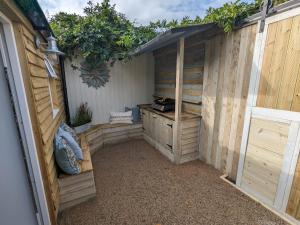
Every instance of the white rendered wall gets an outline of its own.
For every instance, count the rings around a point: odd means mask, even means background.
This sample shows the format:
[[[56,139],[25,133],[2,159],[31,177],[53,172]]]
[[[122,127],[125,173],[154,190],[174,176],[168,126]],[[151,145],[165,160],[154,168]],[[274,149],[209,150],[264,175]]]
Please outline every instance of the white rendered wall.
[[[114,66],[109,68],[110,70],[110,80],[105,86],[97,89],[90,87],[83,83],[78,70],[73,70],[69,60],[65,60],[65,69],[70,113],[72,118],[74,117],[77,107],[83,102],[87,102],[93,113],[93,119],[92,123],[95,124],[107,123],[109,120],[109,112],[114,111],[124,111],[125,106],[131,107],[139,104],[152,103],[152,96],[154,92],[154,62],[152,54],[145,54],[133,58],[128,63],[116,62]],[[76,65],[81,59],[73,59],[72,63]]]

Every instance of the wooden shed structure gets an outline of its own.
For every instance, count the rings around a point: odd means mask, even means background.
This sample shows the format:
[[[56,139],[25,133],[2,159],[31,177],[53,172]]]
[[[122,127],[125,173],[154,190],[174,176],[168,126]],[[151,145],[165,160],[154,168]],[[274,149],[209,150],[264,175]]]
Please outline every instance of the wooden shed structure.
[[[300,203],[299,180],[299,137],[298,117],[300,111],[297,107],[300,70],[299,49],[299,14],[299,1],[289,1],[271,9],[265,8],[259,13],[247,18],[243,24],[235,27],[231,33],[226,34],[215,24],[196,25],[169,29],[135,51],[137,63],[141,57],[144,63],[132,64],[127,76],[139,77],[148,76],[146,80],[153,89],[146,89],[144,94],[148,100],[150,95],[158,97],[175,99],[175,110],[171,112],[159,112],[150,106],[151,102],[142,102],[130,94],[134,104],[140,105],[142,120],[142,132],[137,124],[135,128],[109,128],[112,133],[107,136],[103,130],[108,128],[104,125],[95,126],[88,136],[94,152],[108,141],[115,142],[142,137],[171,161],[178,164],[199,159],[221,171],[239,189],[291,222],[298,224],[300,219],[299,208]],[[114,96],[103,100],[95,93],[86,89],[72,76],[67,75],[68,84],[76,85],[77,89],[84,90],[84,96],[79,99],[88,101],[93,98],[98,105],[104,104],[108,101],[114,102],[113,97],[126,96],[128,92],[115,90]],[[143,95],[133,81],[126,88]],[[72,105],[77,100],[71,89],[69,99]],[[125,105],[120,104],[115,107],[110,105],[110,110],[118,110]],[[118,71],[113,71],[112,77],[119,76]],[[110,93],[107,87],[101,94]],[[94,106],[95,112],[100,112],[98,108]]]
[[[298,223],[300,198],[299,193],[298,161],[300,136],[298,99],[300,70],[299,50],[300,26],[300,18],[299,1],[290,1],[269,11],[264,11],[246,19],[246,23],[236,28],[229,34],[225,34],[213,24],[200,25],[171,29],[138,49],[137,53],[153,52],[155,64],[155,96],[175,98],[176,104],[175,113],[173,118],[173,134],[173,147],[174,161],[180,163],[198,158],[220,170],[241,190],[293,222]],[[164,122],[157,122],[156,113],[144,107],[143,114],[144,137],[162,151],[157,128],[161,131]],[[200,115],[194,119],[188,120],[191,115]],[[197,158],[193,153],[198,152]]]
[[[139,69],[132,68],[128,70],[136,79],[141,74],[146,77],[131,83],[154,87],[145,91],[146,97],[134,101],[140,107],[142,122],[129,125],[97,124],[81,135],[81,141],[87,161],[91,162],[90,149],[93,154],[105,145],[131,139],[143,138],[171,161],[180,164],[199,159],[223,172],[224,176],[238,189],[260,202],[277,214],[295,224],[300,224],[300,162],[299,157],[300,139],[300,4],[298,0],[292,0],[268,11],[267,7],[261,12],[248,18],[227,35],[215,24],[196,25],[170,29],[136,50],[136,57],[142,57],[142,64],[136,63]],[[20,163],[20,170],[28,179],[19,180],[17,169],[6,163],[7,168],[0,173],[11,178],[1,189],[0,197],[13,198],[11,187],[25,188],[16,191],[32,197],[33,203],[27,199],[20,201],[19,207],[29,209],[30,218],[24,217],[21,224],[57,224],[58,210],[80,202],[87,197],[94,196],[95,189],[92,164],[86,162],[82,163],[87,173],[74,177],[59,176],[53,152],[53,139],[58,126],[69,116],[68,99],[72,104],[74,95],[67,96],[66,87],[73,82],[67,79],[66,86],[62,59],[53,66],[55,77],[49,71],[44,47],[38,48],[36,40],[44,42],[51,33],[48,23],[36,1],[32,0],[30,7],[24,7],[21,1],[0,0],[0,64],[1,68],[0,91],[0,103],[4,105],[2,122],[8,125],[0,127],[0,141],[6,147],[15,142],[7,137],[14,137],[21,141],[20,146],[14,147],[23,149],[16,156]],[[175,110],[170,112],[160,112],[150,107],[149,95],[175,100]],[[1,219],[20,224],[19,220],[10,212],[17,209],[9,204]],[[12,155],[0,162],[0,164],[14,160]],[[92,91],[85,97],[93,99],[96,94]],[[85,90],[78,87],[68,91]],[[138,88],[141,96],[143,88]],[[12,132],[6,127],[13,127]],[[77,85],[84,85],[77,81]],[[85,195],[81,195],[84,189]]]

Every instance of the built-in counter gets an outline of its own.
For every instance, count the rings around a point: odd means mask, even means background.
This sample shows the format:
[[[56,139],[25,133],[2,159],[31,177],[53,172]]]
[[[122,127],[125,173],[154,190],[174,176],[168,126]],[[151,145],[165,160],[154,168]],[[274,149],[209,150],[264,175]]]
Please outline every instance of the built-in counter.
[[[160,112],[155,110],[148,106],[141,107],[141,112],[143,124],[143,128],[144,138],[148,143],[160,151],[164,155],[168,158],[174,163],[174,151],[173,147],[176,140],[176,133],[174,128],[175,124],[174,117],[174,112]],[[187,162],[199,158],[199,148],[200,126],[200,121],[201,119],[199,115],[188,113],[183,112],[181,115],[180,135],[177,138],[180,138],[180,149],[176,150],[177,154],[179,153],[180,160],[178,161],[181,163]]]
[[[156,114],[171,120],[175,121],[175,113],[174,111],[168,112],[162,112],[155,110],[148,105],[140,105],[140,108]],[[191,119],[198,118],[200,119],[201,116],[195,114],[184,112],[182,112],[181,115],[181,119],[182,121]]]

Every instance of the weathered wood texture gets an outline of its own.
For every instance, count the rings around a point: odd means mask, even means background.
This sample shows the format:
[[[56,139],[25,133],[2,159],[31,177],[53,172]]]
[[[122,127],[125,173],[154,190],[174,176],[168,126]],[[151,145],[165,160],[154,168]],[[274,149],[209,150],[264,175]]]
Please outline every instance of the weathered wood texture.
[[[244,166],[241,183],[241,187],[254,193],[264,198],[272,204],[274,204],[276,194],[283,163],[285,149],[287,144],[290,125],[290,123],[285,123],[270,121],[262,119],[252,118],[250,125],[249,137],[247,147]]]
[[[257,100],[257,106],[261,107],[300,112],[300,46],[299,42],[300,36],[300,16],[296,16],[270,24],[268,30],[265,47],[264,48],[263,62],[261,72],[260,85]]]
[[[60,78],[60,70],[59,65],[55,66],[55,69],[59,77],[57,80],[53,81],[56,86],[56,105],[59,110],[59,112],[54,119],[50,99],[49,84],[49,80],[44,61],[45,56],[43,52],[35,48],[34,43],[34,35],[38,35],[21,24],[15,24],[15,34],[17,38],[19,54],[22,55],[21,61],[23,73],[28,77],[24,78],[29,80],[26,90],[31,98],[27,101],[30,101],[31,113],[34,114],[33,127],[36,127],[35,134],[40,161],[41,166],[45,168],[46,172],[46,177],[43,177],[44,181],[44,185],[46,189],[49,188],[51,197],[47,199],[49,210],[54,211],[57,215],[59,203],[59,191],[56,166],[53,151],[53,139],[57,128],[65,116],[64,110],[62,86]]]
[[[206,42],[204,70],[202,104],[202,116],[200,134],[200,156],[204,161],[218,169],[228,174],[231,179],[235,180],[236,178],[240,147],[244,120],[244,116],[247,97],[253,55],[253,51],[256,34],[256,24],[234,31],[230,34],[225,35],[221,34],[212,38]]]
[[[200,133],[200,118],[196,118],[188,120],[182,121],[180,131],[181,129],[180,136],[180,163],[182,163],[194,160],[199,158],[199,145],[200,137],[199,139]]]
[[[170,160],[173,162],[175,157],[174,156],[174,136],[178,134],[174,132],[174,126],[175,122],[173,120],[166,117],[159,113],[148,108],[141,109],[143,125],[144,138],[149,144],[153,146],[157,149]],[[178,152],[178,163],[183,163],[194,160],[199,158],[199,145],[200,123],[200,117],[192,117],[181,121],[180,128],[180,133],[176,139],[180,139],[180,145],[177,150]]]
[[[87,142],[89,146],[91,154],[94,154],[97,150],[101,149],[104,145],[112,144],[127,141],[133,139],[138,139],[143,138],[143,133],[142,126],[141,122],[136,124],[105,124],[97,125],[93,127],[87,132],[86,133]]]
[[[195,113],[200,115],[201,114],[202,88],[203,81],[204,59],[205,51],[204,42],[197,36],[193,36],[185,39],[184,54],[182,98],[184,101],[183,106],[183,110],[187,112]],[[172,44],[154,52],[155,64],[155,95],[164,97],[175,98],[176,76],[176,67],[177,49],[176,44]]]

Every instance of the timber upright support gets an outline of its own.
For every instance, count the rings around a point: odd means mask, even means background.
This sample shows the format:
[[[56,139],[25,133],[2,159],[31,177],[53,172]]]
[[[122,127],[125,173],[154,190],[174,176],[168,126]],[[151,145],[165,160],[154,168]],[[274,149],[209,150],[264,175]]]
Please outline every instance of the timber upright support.
[[[173,142],[174,150],[174,162],[177,164],[181,163],[180,162],[181,154],[181,122],[182,102],[182,98],[183,74],[184,54],[184,37],[180,38],[177,44],[177,50],[176,71],[176,79],[175,100],[175,128],[173,132],[174,136]]]

